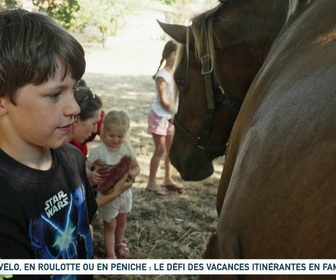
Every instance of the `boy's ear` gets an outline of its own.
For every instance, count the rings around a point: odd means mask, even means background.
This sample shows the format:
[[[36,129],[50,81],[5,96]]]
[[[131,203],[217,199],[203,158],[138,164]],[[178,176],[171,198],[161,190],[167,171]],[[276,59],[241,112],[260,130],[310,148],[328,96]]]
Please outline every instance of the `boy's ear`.
[[[6,97],[2,96],[0,96],[0,116],[2,116],[6,114],[7,114],[7,105],[8,99]]]

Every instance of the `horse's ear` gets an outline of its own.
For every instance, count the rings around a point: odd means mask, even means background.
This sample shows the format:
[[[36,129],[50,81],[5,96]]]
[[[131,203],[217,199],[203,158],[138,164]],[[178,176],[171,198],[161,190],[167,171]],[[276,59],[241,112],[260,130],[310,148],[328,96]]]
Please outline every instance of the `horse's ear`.
[[[186,39],[187,27],[182,25],[173,24],[169,24],[161,22],[158,19],[157,21],[162,29],[166,33],[172,38],[176,41],[182,44],[186,44]]]

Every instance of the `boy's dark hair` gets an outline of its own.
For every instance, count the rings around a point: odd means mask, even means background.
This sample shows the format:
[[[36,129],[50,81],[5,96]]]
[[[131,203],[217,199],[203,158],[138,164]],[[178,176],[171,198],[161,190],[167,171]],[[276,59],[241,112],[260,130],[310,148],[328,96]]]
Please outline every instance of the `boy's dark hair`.
[[[81,78],[85,70],[85,65],[84,50],[78,41],[64,29],[48,16],[42,14],[30,12],[22,9],[14,8],[16,9],[0,10],[0,96],[8,96],[15,105],[14,97],[17,90],[27,84],[31,84],[38,85],[46,81],[54,76],[60,62],[65,63],[66,71],[65,69],[64,78],[70,72],[73,79],[78,80]]]

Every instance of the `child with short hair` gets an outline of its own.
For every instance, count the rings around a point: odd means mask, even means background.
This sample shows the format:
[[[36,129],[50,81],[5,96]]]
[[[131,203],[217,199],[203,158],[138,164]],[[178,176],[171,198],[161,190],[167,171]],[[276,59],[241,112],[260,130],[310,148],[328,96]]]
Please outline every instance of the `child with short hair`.
[[[93,249],[90,223],[97,209],[97,203],[86,175],[85,166],[85,159],[78,149],[67,143],[75,117],[81,111],[74,97],[73,90],[85,71],[84,50],[78,41],[48,16],[20,9],[0,10],[0,206],[0,259],[64,259],[93,258]],[[103,204],[120,194],[116,191],[111,196],[107,196],[99,202]],[[124,177],[115,189],[124,191],[126,178]],[[73,279],[89,278],[87,276],[77,276]],[[38,280],[37,276],[30,277]]]
[[[117,165],[125,155],[132,158],[130,170],[126,173],[128,177],[127,182],[133,182],[135,178],[140,172],[140,168],[136,158],[137,156],[132,146],[126,143],[126,138],[130,125],[130,121],[128,116],[125,111],[112,110],[106,114],[103,125],[101,136],[102,143],[92,150],[89,154],[87,161],[87,167],[91,169],[93,165],[97,160],[101,160],[109,165]],[[104,221],[104,238],[107,255],[107,258],[129,258],[129,249],[127,245],[124,241],[126,225],[127,215],[131,210],[132,206],[132,192],[130,188],[113,201],[100,208],[99,209],[99,214]],[[102,194],[99,190],[97,195],[98,199]]]

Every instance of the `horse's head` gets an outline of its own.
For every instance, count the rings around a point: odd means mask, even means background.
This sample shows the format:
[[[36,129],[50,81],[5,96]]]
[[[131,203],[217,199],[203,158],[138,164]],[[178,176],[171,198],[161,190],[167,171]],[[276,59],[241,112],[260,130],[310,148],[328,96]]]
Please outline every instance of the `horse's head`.
[[[187,26],[159,23],[163,30],[174,39],[181,44],[174,73],[175,82],[177,86],[179,102],[178,111],[174,119],[175,127],[175,133],[169,155],[172,163],[180,173],[184,180],[200,180],[210,176],[213,172],[212,160],[216,157],[224,154],[231,130],[247,91],[263,62],[273,42],[285,20],[288,3],[279,0],[269,1],[231,1],[227,0],[220,4],[215,8],[200,15],[193,19],[191,26]],[[284,7],[277,10],[274,5]]]

